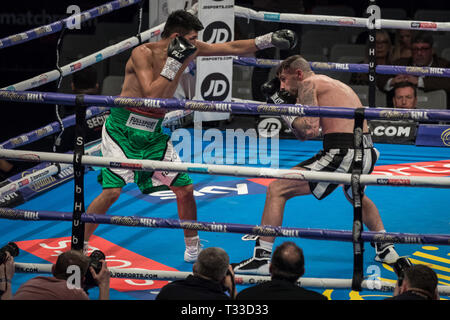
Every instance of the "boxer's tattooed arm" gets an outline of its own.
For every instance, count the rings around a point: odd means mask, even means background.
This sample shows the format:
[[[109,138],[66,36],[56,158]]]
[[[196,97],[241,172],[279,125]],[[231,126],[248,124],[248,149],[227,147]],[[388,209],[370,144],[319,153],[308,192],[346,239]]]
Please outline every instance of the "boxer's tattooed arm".
[[[297,138],[301,140],[305,140],[313,138],[320,134],[320,118],[316,117],[297,117],[294,121],[292,125],[295,134]],[[297,99],[297,103],[304,105],[311,106],[318,106],[317,96],[316,92],[315,85],[312,81],[303,81],[303,82],[299,89]]]

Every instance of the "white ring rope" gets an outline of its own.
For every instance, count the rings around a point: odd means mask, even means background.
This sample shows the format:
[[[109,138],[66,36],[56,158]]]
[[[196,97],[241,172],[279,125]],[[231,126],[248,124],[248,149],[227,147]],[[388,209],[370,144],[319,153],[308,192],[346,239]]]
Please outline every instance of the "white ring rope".
[[[20,179],[12,182],[0,188],[0,199],[1,199],[12,193],[20,190],[26,187],[32,186],[36,184],[40,181],[50,176],[52,176],[74,165],[68,163],[67,164],[55,165],[57,164],[52,164],[42,169],[24,176]],[[94,142],[90,144],[94,146],[90,147],[92,148],[86,147],[86,155],[99,155],[101,146],[100,143]]]
[[[238,166],[210,165],[191,163],[179,163],[145,160],[124,159],[84,156],[81,164],[103,167],[116,167],[147,171],[164,170],[208,174],[275,178],[337,183],[342,184],[351,184],[351,174],[303,171],[287,169],[258,168]],[[320,25],[355,27],[369,27],[369,18],[315,15],[289,14],[270,12],[259,12],[246,8],[235,6],[235,15],[262,21]],[[361,185],[384,185],[450,188],[450,178],[444,177],[417,177],[361,175]],[[66,76],[138,45],[140,40],[134,36],[61,67],[62,76]],[[181,272],[153,270],[109,268],[112,277],[119,278],[135,279],[174,280],[186,278],[191,272]],[[0,150],[0,158],[4,158],[37,161],[48,161],[65,163],[67,168],[73,161],[73,155],[38,152],[32,151]],[[439,31],[450,31],[450,22],[425,22],[379,19],[377,23],[379,28]],[[54,174],[60,169],[53,165],[25,177],[0,189],[0,198],[8,193],[18,190],[26,184],[32,184],[49,175]],[[23,91],[59,79],[60,75],[59,70],[54,70],[12,85],[2,89]],[[352,279],[334,279],[302,278],[299,282],[303,287],[338,288],[352,288]],[[51,273],[51,264],[19,263],[15,262],[16,272],[26,272]],[[394,285],[386,281],[372,280],[364,280],[361,288],[385,291],[393,291]],[[271,277],[236,275],[236,284],[252,284],[271,280]],[[141,33],[142,41],[146,41],[160,34],[164,23]],[[450,295],[450,286],[438,286],[439,295]],[[82,65],[79,69],[72,71],[73,64]]]
[[[102,61],[138,45],[139,45],[139,40],[135,35],[116,44],[107,47],[101,50],[61,67],[62,75],[64,77],[79,71],[87,67]],[[15,84],[10,85],[1,89],[4,90],[21,91],[30,89],[59,79],[60,75],[59,70],[53,70]],[[159,35],[164,27],[165,23],[159,25],[140,33],[142,42],[150,40],[150,39]],[[197,4],[196,4],[188,11],[195,14],[197,9]],[[72,67],[77,64],[77,69]]]
[[[61,67],[62,75],[64,77],[111,57],[138,45],[139,41],[135,35],[118,43],[107,47],[97,52],[91,54],[78,60]],[[59,79],[60,75],[59,71],[57,69],[44,73],[24,81],[2,88],[4,90],[9,90],[18,91],[31,89]],[[140,33],[143,41],[149,40],[151,38],[157,36],[160,32],[164,24]],[[72,70],[74,65],[80,66],[78,70]]]
[[[270,22],[284,22],[323,25],[347,27],[367,27],[369,19],[352,17],[337,16],[292,14],[257,11],[239,6],[235,6],[235,16]],[[61,67],[63,73],[63,77],[81,70],[138,45],[139,41],[137,37],[133,36],[118,43],[105,48],[90,55]],[[431,31],[450,31],[450,22],[430,22],[377,19],[380,24],[379,28],[406,29],[417,30],[423,29]],[[57,80],[61,74],[58,70],[53,70],[15,84],[9,85],[1,90],[7,90],[22,91],[37,87],[43,84]],[[148,40],[160,34],[165,24],[161,24],[141,33],[141,37],[143,42]],[[196,3],[189,11],[194,14],[197,12],[198,4]],[[70,67],[76,64],[82,67],[76,70]]]
[[[369,28],[369,18],[365,18],[341,16],[322,15],[300,14],[279,13],[275,12],[257,11],[248,8],[237,6],[235,6],[235,16],[262,21],[271,22],[278,22],[300,24],[325,25],[332,26]],[[377,29],[399,29],[416,30],[439,31],[450,31],[450,22],[442,22],[420,21],[413,20],[411,21],[403,20],[381,19],[377,19],[375,23]]]
[[[112,278],[119,278],[130,279],[171,281],[184,279],[193,273],[190,272],[171,271],[155,270],[147,270],[132,268],[118,268],[110,267],[109,270]],[[331,289],[344,289],[351,288],[352,279],[318,278],[300,278],[297,284],[304,287]],[[20,273],[38,273],[51,274],[52,264],[23,263],[15,262],[15,272]],[[394,291],[395,284],[387,281],[383,281],[378,279],[372,280],[362,280],[362,288],[369,290],[386,291]],[[235,275],[235,280],[236,284],[255,284],[270,281],[270,276],[243,275]],[[450,286],[446,286],[438,285],[438,291],[440,295],[450,296]]]
[[[81,164],[85,165],[101,167],[106,167],[126,169],[142,171],[169,171],[232,176],[245,177],[272,178],[313,181],[316,182],[327,182],[339,184],[351,185],[351,174],[346,173],[320,172],[295,170],[224,165],[205,164],[182,162],[175,162],[106,157],[83,156]],[[378,185],[401,186],[446,188],[450,188],[450,177],[432,177],[412,176],[408,177],[400,176],[386,176],[362,174],[360,180],[360,185]],[[73,155],[56,153],[19,150],[14,150],[0,149],[0,158],[21,160],[37,162],[47,161],[65,163],[73,163]]]

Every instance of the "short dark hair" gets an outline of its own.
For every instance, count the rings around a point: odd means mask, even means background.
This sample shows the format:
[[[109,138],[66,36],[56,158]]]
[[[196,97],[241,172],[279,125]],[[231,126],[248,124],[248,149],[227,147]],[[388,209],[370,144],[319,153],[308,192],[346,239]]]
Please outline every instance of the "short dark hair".
[[[309,62],[300,55],[294,55],[289,57],[282,61],[278,68],[276,72],[277,76],[279,76],[284,70],[291,69],[300,69],[305,72],[307,72],[311,71],[311,68]]]
[[[413,35],[412,42],[410,43],[426,43],[430,45],[432,47],[434,42],[433,39],[433,38],[429,33],[425,32],[421,31],[423,32],[418,32]]]
[[[304,266],[304,257],[302,249],[295,244],[296,243],[290,241],[286,241],[277,247],[274,252],[272,256],[271,263],[271,275],[272,279],[279,279],[286,280],[291,282],[295,282],[303,275],[305,271]]]
[[[395,90],[399,88],[411,87],[412,88],[414,92],[414,96],[417,97],[417,86],[410,82],[405,81],[403,82],[396,83],[393,87],[394,93],[395,95]]]
[[[160,36],[163,38],[167,38],[173,33],[179,33],[183,36],[192,31],[201,31],[204,27],[200,20],[194,15],[184,10],[176,10],[169,15],[166,21],[163,31]]]
[[[417,264],[410,267],[404,270],[404,275],[408,282],[410,288],[416,288],[424,290],[428,292],[432,296],[434,296],[436,288],[438,283],[438,279],[436,273],[429,267],[425,265],[421,264]]]
[[[225,250],[221,248],[215,247],[211,247],[202,250],[198,256],[197,260],[194,265],[194,269],[195,273],[213,280],[218,282],[222,281],[225,276],[229,266],[229,257]]]
[[[68,267],[74,265],[78,266],[80,269],[81,275],[84,276],[88,270],[89,264],[89,257],[85,256],[81,251],[70,250],[60,254],[57,259],[53,272],[54,277],[58,279],[63,279],[67,280],[70,275],[67,271]]]

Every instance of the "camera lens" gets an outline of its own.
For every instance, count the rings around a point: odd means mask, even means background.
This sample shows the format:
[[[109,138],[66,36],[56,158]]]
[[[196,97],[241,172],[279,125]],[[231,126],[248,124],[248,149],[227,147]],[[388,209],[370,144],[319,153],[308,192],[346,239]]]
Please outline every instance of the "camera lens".
[[[12,257],[14,257],[18,256],[19,252],[19,249],[17,245],[13,242],[9,242],[8,244],[1,248],[0,249],[0,264],[3,264],[6,260],[6,252],[9,252]]]

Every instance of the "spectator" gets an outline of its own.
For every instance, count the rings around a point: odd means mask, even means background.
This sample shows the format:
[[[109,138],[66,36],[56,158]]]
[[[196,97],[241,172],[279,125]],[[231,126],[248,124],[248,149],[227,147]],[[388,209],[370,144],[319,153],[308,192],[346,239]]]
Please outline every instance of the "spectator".
[[[314,291],[308,290],[301,287],[296,284],[298,280],[304,273],[304,257],[302,249],[298,247],[295,243],[288,241],[275,248],[269,269],[271,276],[271,281],[266,282],[244,289],[237,294],[236,300],[322,300],[328,300],[325,296]]]
[[[408,82],[398,82],[394,87],[394,91],[393,104],[394,108],[411,109],[415,109],[417,104],[417,89],[412,83]]]
[[[89,300],[89,296],[82,288],[84,284],[84,276],[89,269],[99,288],[99,300],[109,300],[110,274],[104,260],[100,260],[102,263],[102,268],[99,273],[95,273],[94,269],[89,266],[89,258],[78,251],[70,250],[59,255],[56,264],[52,266],[52,271],[53,277],[48,277],[38,276],[22,284],[14,295],[13,300]],[[79,282],[80,288],[70,288],[70,284],[76,285],[76,281],[72,283],[72,278],[75,273],[67,269],[71,266],[78,266],[82,276]]]
[[[229,256],[223,249],[215,247],[212,247],[202,250],[193,266],[193,275],[190,275],[185,279],[172,282],[163,287],[155,300],[229,300],[235,297],[234,273],[229,263]]]
[[[400,29],[399,28],[396,32],[395,39],[395,43],[393,49],[392,59],[393,61],[397,60],[401,58],[411,58],[412,56],[412,52],[411,47],[412,43],[412,30]]]
[[[415,34],[412,41],[412,56],[409,58],[403,58],[393,61],[394,65],[423,67],[446,68],[450,68],[450,62],[433,54],[433,37],[428,33],[420,32]],[[395,84],[401,82],[410,82],[418,87],[417,88],[426,92],[442,89],[447,92],[447,102],[449,106],[449,101],[450,83],[446,78],[429,76],[426,77],[400,74],[393,77],[389,77],[383,85],[384,90],[393,94],[392,90]]]
[[[3,264],[0,265],[0,300],[10,300],[12,297],[11,281],[14,275],[14,259],[10,254],[9,252],[5,252],[6,256],[6,259]]]
[[[440,298],[437,289],[438,279],[436,274],[429,266],[418,264],[420,265],[413,265],[403,271],[404,275],[403,281],[398,281],[394,292],[394,296],[386,299],[387,300],[439,300]]]
[[[392,44],[391,39],[389,33],[385,30],[377,30],[376,33],[375,56],[376,54],[376,65],[392,65]],[[369,83],[368,73],[352,73],[349,84],[352,85],[368,85]],[[378,74],[376,76],[376,81],[378,89],[383,90],[384,85],[390,75]],[[366,64],[370,61],[367,55],[365,59],[360,62],[360,64]],[[368,55],[368,49],[367,52]]]

